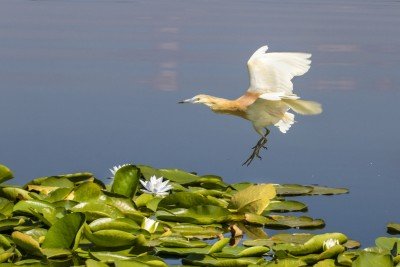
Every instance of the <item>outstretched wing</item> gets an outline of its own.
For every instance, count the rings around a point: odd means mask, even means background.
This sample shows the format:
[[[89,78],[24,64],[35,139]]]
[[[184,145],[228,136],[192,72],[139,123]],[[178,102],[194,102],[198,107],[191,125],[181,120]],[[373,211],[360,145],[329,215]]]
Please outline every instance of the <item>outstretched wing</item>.
[[[309,70],[311,62],[310,58],[312,54],[302,53],[293,53],[289,52],[279,53],[267,53],[268,46],[264,46],[260,48],[252,55],[247,63],[250,81],[248,92],[261,94],[270,93],[277,93],[285,95],[292,95],[293,85],[291,81],[294,76],[300,76],[304,74]]]

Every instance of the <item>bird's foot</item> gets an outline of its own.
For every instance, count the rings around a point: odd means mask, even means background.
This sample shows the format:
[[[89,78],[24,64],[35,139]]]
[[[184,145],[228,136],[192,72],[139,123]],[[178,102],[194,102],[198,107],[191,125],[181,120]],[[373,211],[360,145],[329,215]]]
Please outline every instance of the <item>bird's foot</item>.
[[[262,148],[267,149],[267,147],[265,146],[267,142],[267,137],[266,139],[267,134],[263,136],[252,149],[253,149],[252,153],[248,159],[242,164],[243,166],[245,165],[249,166],[255,157],[261,159],[261,156],[259,155],[260,151]]]

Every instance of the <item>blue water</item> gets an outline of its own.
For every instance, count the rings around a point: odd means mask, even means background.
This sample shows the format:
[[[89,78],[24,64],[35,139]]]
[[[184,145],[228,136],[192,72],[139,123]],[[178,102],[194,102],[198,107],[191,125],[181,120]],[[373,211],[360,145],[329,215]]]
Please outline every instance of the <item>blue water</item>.
[[[373,244],[375,237],[385,235],[386,223],[400,220],[398,215],[400,159],[399,133],[400,65],[400,2],[396,1],[257,1],[74,1],[67,0],[48,1],[1,0],[0,7],[0,161],[15,171],[15,183],[23,183],[35,177],[80,171],[91,171],[101,178],[109,177],[108,168],[121,163],[142,163],[160,167],[176,167],[204,174],[211,173],[220,175],[230,182],[247,180],[261,182],[315,184],[350,188],[351,193],[343,196],[305,198],[311,216],[325,219],[327,225],[324,231],[340,231],[368,246]],[[304,98],[321,102],[325,108],[322,115],[310,117],[296,116],[297,123],[285,135],[275,129],[271,132],[268,151],[263,151],[263,161],[256,161],[249,167],[241,167],[258,137],[248,122],[232,117],[217,115],[200,106],[178,105],[177,101],[190,97],[201,92],[228,98],[238,97],[247,89],[248,81],[245,63],[254,50],[267,43],[272,51],[305,51],[313,54],[312,68],[306,75],[295,80],[295,92]]]

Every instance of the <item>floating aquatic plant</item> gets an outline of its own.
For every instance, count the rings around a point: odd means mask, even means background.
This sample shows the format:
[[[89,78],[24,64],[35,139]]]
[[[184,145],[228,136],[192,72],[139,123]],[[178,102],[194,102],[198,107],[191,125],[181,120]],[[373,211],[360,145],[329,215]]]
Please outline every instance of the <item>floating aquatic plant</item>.
[[[323,244],[323,249],[324,251],[328,250],[333,247],[333,246],[338,245],[340,244],[338,239],[335,239],[332,238],[325,240]]]
[[[112,186],[107,185],[88,172],[35,178],[22,187],[0,184],[0,266],[67,266],[78,265],[91,267],[116,266],[165,266],[173,260],[180,259],[183,265],[199,266],[394,266],[400,262],[400,239],[396,237],[385,237],[377,238],[375,247],[359,250],[360,244],[341,233],[305,234],[296,229],[314,229],[323,228],[325,223],[322,219],[292,215],[296,212],[306,212],[309,207],[303,203],[286,197],[341,194],[347,193],[347,189],[305,185],[281,184],[254,184],[250,182],[227,184],[217,175],[202,176],[177,169],[157,169],[149,166],[129,165],[116,166]],[[0,164],[0,183],[13,177],[11,170]],[[268,229],[290,229],[297,232],[291,234],[279,232],[272,236],[267,236]],[[398,224],[387,225],[394,230],[399,229]],[[138,190],[142,182],[144,189]]]
[[[117,171],[123,167],[128,165],[130,164],[121,164],[123,165],[118,165],[114,166],[110,169],[108,170],[111,172],[112,176],[109,178],[114,179],[114,177]]]
[[[145,217],[142,223],[141,227],[150,233],[154,233],[156,230],[159,224],[160,223],[150,218],[147,218]]]

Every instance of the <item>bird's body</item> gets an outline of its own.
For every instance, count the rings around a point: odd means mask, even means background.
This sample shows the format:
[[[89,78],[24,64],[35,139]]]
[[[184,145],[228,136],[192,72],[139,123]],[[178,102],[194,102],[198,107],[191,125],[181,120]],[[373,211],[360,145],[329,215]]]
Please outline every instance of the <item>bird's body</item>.
[[[288,111],[291,109],[300,114],[307,115],[321,114],[322,110],[320,103],[302,100],[293,93],[293,85],[291,81],[294,76],[301,76],[309,70],[311,61],[311,54],[303,53],[267,53],[268,46],[263,46],[256,51],[250,58],[247,64],[249,73],[250,83],[249,87],[245,94],[236,99],[232,100],[201,94],[189,99],[183,101],[180,103],[200,103],[207,106],[216,113],[227,114],[237,116],[252,122],[254,128],[262,137],[254,148],[253,153],[245,163],[250,163],[255,156],[259,157],[259,150],[266,144],[266,136],[269,132],[266,126],[275,125],[282,133],[286,133],[294,122],[294,115]]]

